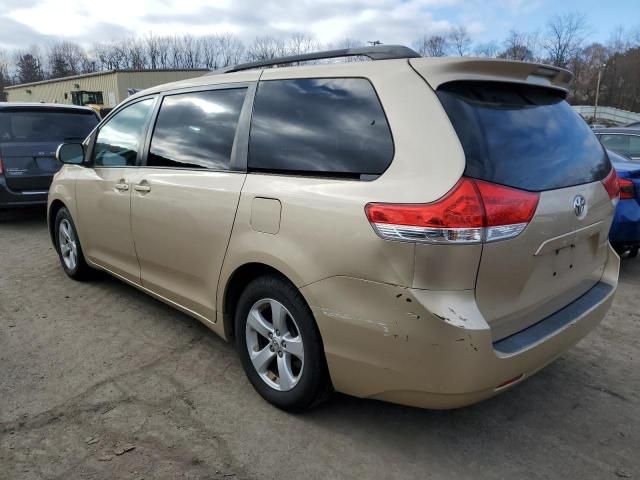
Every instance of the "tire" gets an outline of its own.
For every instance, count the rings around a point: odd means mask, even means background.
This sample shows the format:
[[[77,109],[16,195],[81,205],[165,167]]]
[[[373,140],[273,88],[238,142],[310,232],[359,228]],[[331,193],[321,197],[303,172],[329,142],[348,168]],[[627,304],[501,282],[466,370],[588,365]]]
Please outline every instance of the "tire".
[[[235,323],[236,346],[245,372],[256,391],[266,400],[280,409],[293,412],[306,410],[316,405],[326,398],[330,390],[329,377],[321,338],[311,311],[299,291],[289,282],[275,275],[266,275],[253,280],[245,289],[239,299],[236,310]]]
[[[56,213],[55,224],[55,233],[54,237],[55,247],[58,254],[62,268],[69,277],[75,280],[85,280],[93,277],[95,271],[87,265],[83,253],[74,222],[67,208],[63,207]]]
[[[612,243],[612,246],[618,255],[622,257],[628,250],[628,249],[624,244]]]

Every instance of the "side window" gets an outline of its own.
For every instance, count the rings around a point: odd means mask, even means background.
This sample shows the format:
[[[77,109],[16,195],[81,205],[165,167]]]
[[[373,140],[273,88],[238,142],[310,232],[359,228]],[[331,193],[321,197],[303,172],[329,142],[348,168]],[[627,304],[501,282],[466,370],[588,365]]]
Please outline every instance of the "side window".
[[[237,125],[246,93],[246,88],[235,88],[172,95],[164,97],[158,116],[152,138],[147,162],[147,166],[194,168],[204,168],[227,171],[230,167],[230,158]]]
[[[94,151],[94,166],[110,166],[114,167],[125,166],[135,166],[138,153],[142,144],[147,120],[153,106],[154,99],[146,99],[125,108],[116,114],[104,125],[100,129],[97,136]]]
[[[260,82],[255,100],[250,134],[248,166],[250,170],[352,177],[358,177],[365,174],[376,175],[382,174],[391,163],[394,152],[393,142],[384,112],[374,89],[369,81],[361,78],[323,78],[319,79],[274,80]]]
[[[623,135],[618,134],[608,135],[605,134],[600,137],[600,141],[605,147],[623,155],[629,155],[629,139],[630,137]]]
[[[631,136],[630,138],[629,151],[629,155],[635,158],[640,157],[640,136]]]

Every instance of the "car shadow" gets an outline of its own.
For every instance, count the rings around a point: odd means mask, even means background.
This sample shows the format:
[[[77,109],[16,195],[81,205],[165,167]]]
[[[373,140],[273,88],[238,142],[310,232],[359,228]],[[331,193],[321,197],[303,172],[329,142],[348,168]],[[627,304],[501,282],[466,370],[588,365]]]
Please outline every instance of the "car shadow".
[[[35,225],[40,225],[44,222],[45,224],[47,220],[46,213],[46,207],[42,206],[38,207],[31,207],[6,210],[0,210],[0,229],[5,225],[22,225],[26,226]]]

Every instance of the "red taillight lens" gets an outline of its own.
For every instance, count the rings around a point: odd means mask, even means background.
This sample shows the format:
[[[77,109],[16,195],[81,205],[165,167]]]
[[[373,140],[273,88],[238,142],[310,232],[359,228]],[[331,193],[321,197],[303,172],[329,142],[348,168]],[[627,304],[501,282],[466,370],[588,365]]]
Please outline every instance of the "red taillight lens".
[[[524,223],[528,223],[532,218],[537,208],[539,197],[538,193],[533,193],[482,181],[476,181],[484,206],[486,217],[486,226],[497,226]]]
[[[2,159],[0,156],[0,175],[3,175],[4,172],[3,167]]]
[[[618,181],[620,190],[620,200],[627,199],[631,199],[635,198],[635,186],[632,180],[627,179],[618,177]]]
[[[522,232],[535,213],[539,198],[538,194],[463,177],[450,192],[437,201],[429,204],[368,204],[365,209],[368,218],[380,236],[387,239],[436,243],[476,243],[511,238]]]
[[[603,185],[609,195],[610,199],[615,200],[620,194],[620,189],[619,180],[616,172],[613,167],[610,172],[604,180],[602,180]]]
[[[366,212],[370,222],[379,223],[425,227],[447,227],[451,228],[468,227],[483,227],[483,212],[479,195],[472,181],[463,177],[457,185],[438,201],[430,204],[386,204],[374,203],[366,205]]]

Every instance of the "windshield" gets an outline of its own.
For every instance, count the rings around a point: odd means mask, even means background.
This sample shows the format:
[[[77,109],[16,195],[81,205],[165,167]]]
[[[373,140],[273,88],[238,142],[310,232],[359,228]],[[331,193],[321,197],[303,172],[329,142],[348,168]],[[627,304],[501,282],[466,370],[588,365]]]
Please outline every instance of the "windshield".
[[[547,88],[510,83],[461,81],[442,85],[437,93],[451,121],[462,144],[466,158],[466,176],[531,191],[541,191],[567,187],[601,180],[607,175],[611,167],[604,150],[589,127],[564,99],[563,94]]]
[[[0,110],[0,142],[4,143],[33,142],[49,142],[80,141],[84,139],[98,123],[96,116],[91,112],[80,111],[76,112],[70,111],[27,109],[23,110]]]

